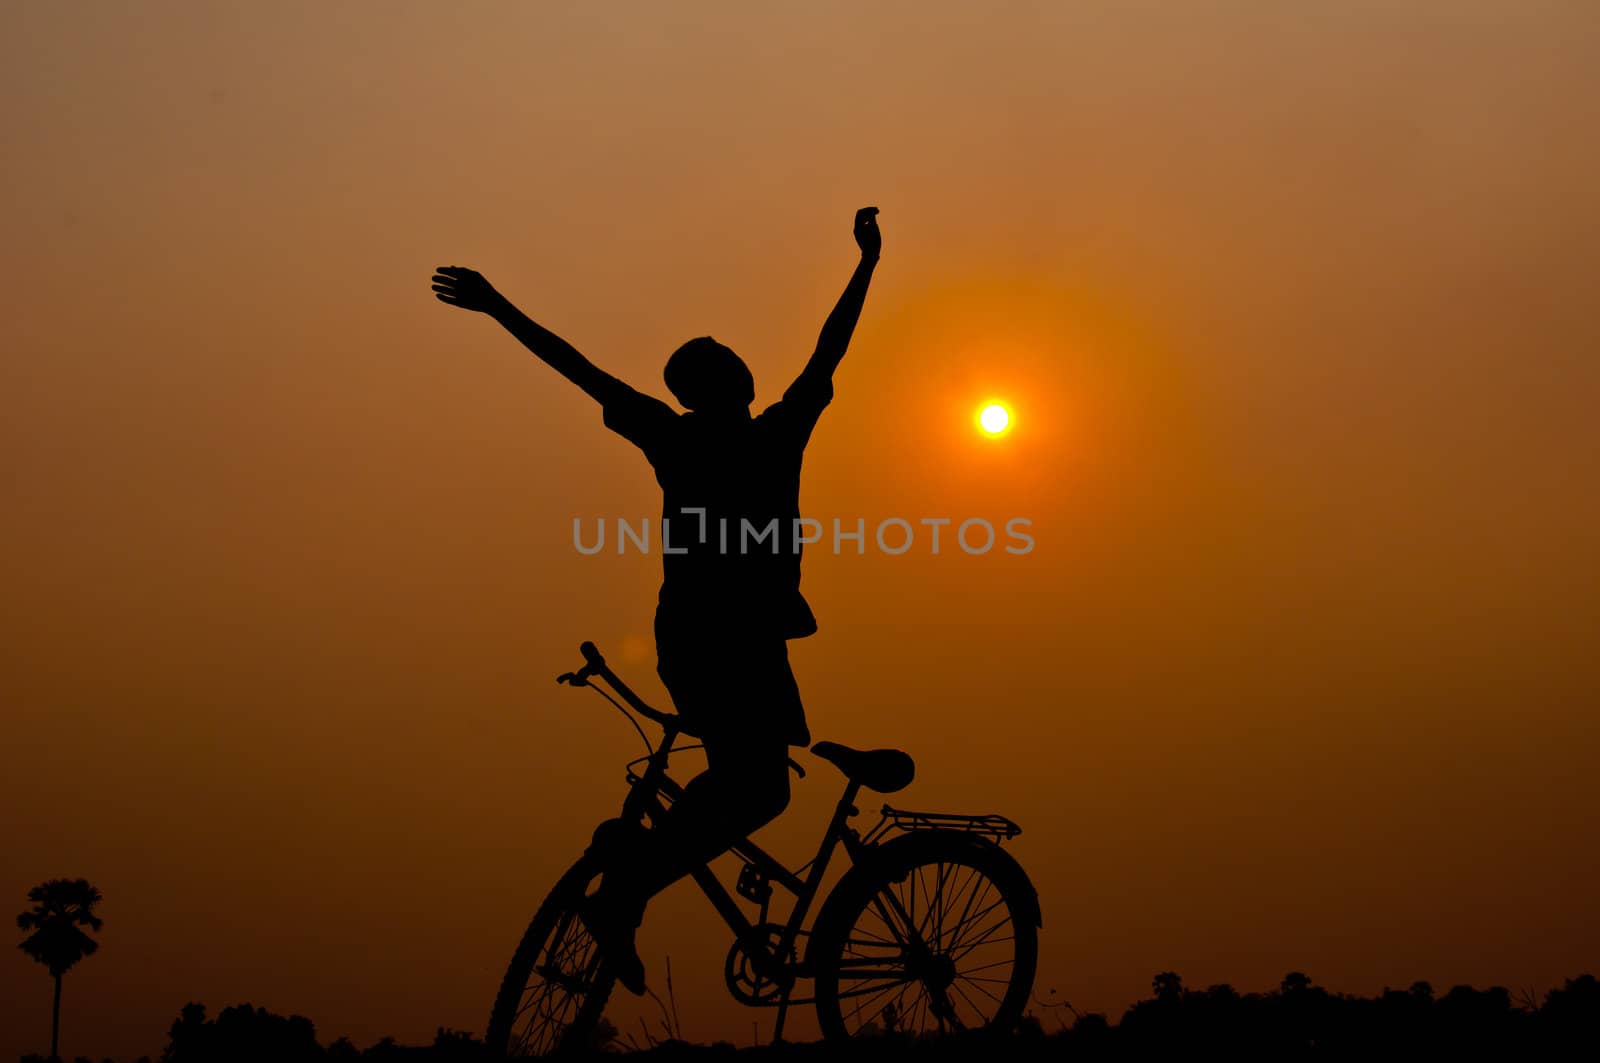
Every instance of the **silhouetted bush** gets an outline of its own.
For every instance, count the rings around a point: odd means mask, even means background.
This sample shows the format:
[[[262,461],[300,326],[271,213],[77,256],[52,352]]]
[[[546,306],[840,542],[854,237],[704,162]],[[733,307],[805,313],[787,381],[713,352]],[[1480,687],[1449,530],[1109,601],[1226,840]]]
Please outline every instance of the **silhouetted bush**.
[[[1053,1032],[1032,1015],[1015,1035],[1003,1038],[968,1036],[917,1039],[895,1034],[863,1038],[843,1046],[816,1043],[738,1048],[723,1041],[706,1047],[669,1039],[631,1055],[643,1063],[726,1063],[736,1056],[748,1063],[966,1063],[970,1060],[1060,1063],[1137,1059],[1170,1054],[1279,1059],[1288,1058],[1600,1058],[1600,982],[1587,973],[1546,994],[1541,1004],[1525,995],[1519,1004],[1504,987],[1455,986],[1440,997],[1426,981],[1366,998],[1330,993],[1300,971],[1287,974],[1274,992],[1245,994],[1224,983],[1193,991],[1173,972],[1162,972],[1152,980],[1152,996],[1130,1007],[1115,1026],[1098,1013],[1078,1015],[1069,1028],[1056,1021],[1067,1005],[1043,1001]],[[188,1004],[172,1027],[163,1063],[464,1063],[488,1059],[482,1044],[471,1034],[440,1027],[430,1045],[404,1046],[387,1037],[362,1051],[345,1037],[321,1048],[310,1020],[300,1016],[283,1017],[247,1004],[226,1008],[209,1022],[203,1005]],[[42,1056],[25,1056],[22,1063],[48,1063]]]
[[[163,1063],[296,1063],[323,1060],[325,1053],[316,1040],[313,1022],[302,1016],[283,1017],[245,1004],[224,1008],[214,1021],[206,1021],[204,1004],[190,1003],[183,1008],[179,1018],[169,1030],[169,1046],[163,1055]]]
[[[1577,1057],[1581,1052],[1591,1058],[1600,1053],[1600,983],[1594,975],[1585,974],[1576,979],[1566,981],[1561,989],[1550,990],[1536,1016],[1539,1040],[1544,1047],[1570,1049]]]

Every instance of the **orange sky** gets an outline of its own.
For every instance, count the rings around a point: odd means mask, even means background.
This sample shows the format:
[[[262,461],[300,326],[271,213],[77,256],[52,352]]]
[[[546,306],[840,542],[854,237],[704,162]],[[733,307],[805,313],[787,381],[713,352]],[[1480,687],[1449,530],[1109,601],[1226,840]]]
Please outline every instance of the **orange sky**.
[[[1588,3],[1242,4],[804,5],[787,14],[740,5],[255,4],[15,7],[0,44],[6,340],[0,353],[0,543],[5,561],[0,689],[9,766],[0,781],[0,899],[19,911],[36,881],[83,874],[105,891],[103,950],[66,977],[62,1048],[67,1055],[154,1055],[183,1002],[251,1003],[314,1018],[322,1038],[427,1040],[438,1025],[481,1031],[504,962],[534,904],[615,803],[636,739],[600,702],[552,685],[588,637],[659,698],[647,641],[659,558],[576,555],[571,518],[656,513],[650,470],[580,394],[493,327],[433,302],[426,277],[439,262],[470,264],[608,369],[664,397],[659,367],[682,340],[708,332],[744,354],[768,403],[798,370],[853,263],[851,211],[880,206],[884,259],[805,468],[803,507],[816,518],[1031,517],[1038,546],[1029,556],[807,554],[804,585],[822,630],[792,651],[817,737],[905,746],[919,763],[905,806],[1008,813],[1045,908],[1039,988],[1116,1014],[1161,970],[1263,990],[1292,968],[1349,993],[1426,980],[1545,988],[1596,964],[1599,663],[1598,326],[1600,17]],[[720,989],[726,934],[688,886],[653,908],[640,948],[658,981],[669,953],[686,1035],[747,1041],[752,1017]],[[0,951],[0,1057],[47,1050],[49,979],[10,947]],[[805,860],[838,787],[817,762],[787,816],[762,835],[781,856]],[[1015,405],[1017,428],[999,443],[976,438],[972,410],[993,394]]]

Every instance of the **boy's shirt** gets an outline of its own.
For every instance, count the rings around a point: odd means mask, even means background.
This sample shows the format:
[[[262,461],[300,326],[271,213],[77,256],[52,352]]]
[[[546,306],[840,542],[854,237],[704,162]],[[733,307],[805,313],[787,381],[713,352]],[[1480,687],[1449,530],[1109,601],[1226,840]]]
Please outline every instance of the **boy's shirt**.
[[[722,417],[693,412],[679,414],[665,403],[624,385],[603,406],[604,424],[642,449],[663,490],[663,579],[656,619],[657,636],[717,632],[739,637],[794,639],[816,632],[815,617],[799,590],[801,551],[798,536],[800,470],[804,448],[821,413],[834,395],[830,378],[802,373],[778,401],[752,418],[746,409]]]

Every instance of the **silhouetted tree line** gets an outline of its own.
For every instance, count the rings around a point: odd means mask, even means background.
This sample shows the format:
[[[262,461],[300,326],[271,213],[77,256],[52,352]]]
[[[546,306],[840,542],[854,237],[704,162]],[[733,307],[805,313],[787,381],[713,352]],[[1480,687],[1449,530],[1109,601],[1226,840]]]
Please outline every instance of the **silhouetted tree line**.
[[[1200,1046],[1231,1054],[1320,1053],[1358,1055],[1408,1053],[1525,1056],[1543,1049],[1563,1053],[1585,1045],[1600,1052],[1600,985],[1592,975],[1581,976],[1546,994],[1542,1003],[1530,998],[1515,1001],[1507,988],[1458,986],[1439,996],[1426,981],[1402,990],[1387,989],[1373,998],[1331,993],[1297,971],[1286,976],[1276,992],[1241,994],[1226,983],[1195,991],[1184,987],[1176,974],[1167,971],[1153,979],[1154,996],[1129,1008],[1116,1028],[1095,1028],[1087,1016],[1073,1025],[1066,1038],[1082,1047],[1101,1046],[1145,1052]]]
[[[670,1040],[633,1055],[664,1062],[707,1063],[735,1055],[749,1061],[914,1059],[929,1062],[967,1059],[1041,1061],[1141,1058],[1199,1051],[1233,1057],[1362,1057],[1418,1054],[1422,1059],[1457,1053],[1467,1058],[1600,1058],[1600,981],[1587,973],[1547,993],[1541,1002],[1529,996],[1516,1000],[1506,988],[1457,986],[1439,996],[1426,982],[1368,997],[1331,993],[1299,972],[1288,974],[1275,992],[1242,994],[1224,983],[1197,990],[1186,988],[1176,973],[1164,972],[1153,979],[1153,996],[1130,1007],[1115,1026],[1100,1014],[1078,1015],[1069,1023],[1056,1017],[1068,1008],[1042,1005],[1013,1037],[981,1042],[959,1037],[910,1040],[897,1035],[863,1038],[846,1046],[807,1044],[739,1048],[724,1042],[706,1047]],[[482,1043],[468,1034],[441,1028],[430,1046],[401,1046],[386,1038],[362,1050],[343,1037],[324,1047],[317,1041],[312,1021],[302,1016],[285,1017],[244,1004],[226,1008],[210,1020],[203,1005],[191,1002],[172,1025],[161,1063],[337,1063],[341,1061],[424,1061],[442,1063],[485,1059]],[[44,1056],[25,1056],[22,1063],[44,1063]]]

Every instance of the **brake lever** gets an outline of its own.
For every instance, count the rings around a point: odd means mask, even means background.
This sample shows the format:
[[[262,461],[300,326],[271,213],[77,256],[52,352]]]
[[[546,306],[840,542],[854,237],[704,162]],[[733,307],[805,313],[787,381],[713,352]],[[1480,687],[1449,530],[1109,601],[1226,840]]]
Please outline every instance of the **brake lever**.
[[[576,673],[568,672],[558,676],[556,680],[558,684],[566,684],[578,687],[589,685],[587,676],[581,673]]]

